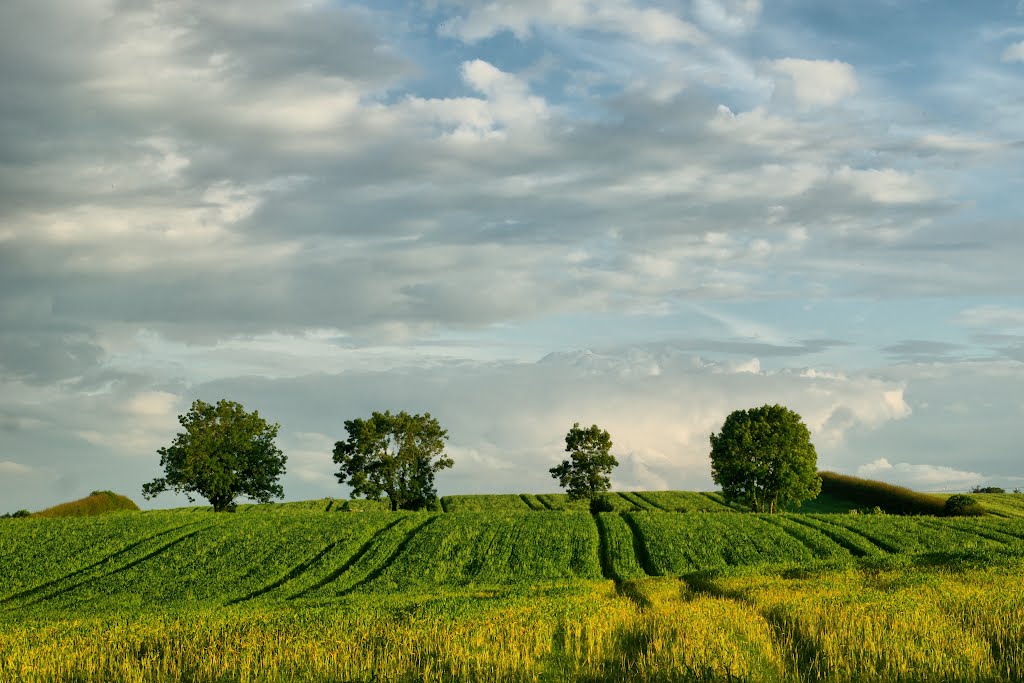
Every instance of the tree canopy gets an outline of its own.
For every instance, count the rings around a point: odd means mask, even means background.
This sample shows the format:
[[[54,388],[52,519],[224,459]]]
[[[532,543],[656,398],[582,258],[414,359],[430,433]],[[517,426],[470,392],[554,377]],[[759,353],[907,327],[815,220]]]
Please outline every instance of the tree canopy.
[[[434,482],[435,472],[453,466],[454,461],[444,453],[447,433],[429,413],[412,415],[404,411],[394,414],[373,412],[370,418],[349,420],[344,423],[348,436],[347,440],[336,442],[333,454],[333,461],[341,466],[336,476],[340,484],[348,483],[354,495],[379,500],[384,493],[388,496],[392,510],[407,509],[421,509],[434,503],[437,497]]]
[[[188,412],[178,418],[185,431],[177,434],[170,446],[157,449],[164,475],[143,486],[142,494],[147,500],[167,490],[185,493],[191,502],[193,493],[206,498],[217,512],[234,510],[236,498],[243,495],[258,502],[268,503],[272,497],[283,498],[283,488],[277,482],[284,473],[287,458],[274,444],[280,425],[267,423],[255,410],[248,414],[239,403],[222,399],[215,406],[196,399]]]
[[[610,489],[610,472],[619,464],[615,456],[610,453],[612,442],[609,433],[595,425],[582,429],[577,421],[565,436],[566,445],[565,450],[571,457],[549,470],[552,475],[566,491],[570,499],[576,500],[583,499],[595,500]]]
[[[720,433],[710,435],[711,448],[712,476],[728,500],[739,503],[756,512],[774,512],[816,497],[821,490],[821,480],[817,473],[817,454],[810,440],[810,433],[798,414],[780,405],[765,405],[758,408],[734,411],[726,418]]]

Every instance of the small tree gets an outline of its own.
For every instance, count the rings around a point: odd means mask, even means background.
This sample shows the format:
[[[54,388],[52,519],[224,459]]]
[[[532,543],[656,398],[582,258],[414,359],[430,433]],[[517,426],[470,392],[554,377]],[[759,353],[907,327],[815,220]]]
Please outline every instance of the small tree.
[[[276,482],[285,471],[286,458],[273,442],[279,431],[279,424],[269,424],[255,411],[248,414],[239,403],[221,399],[215,406],[198,400],[193,403],[188,413],[177,418],[186,431],[177,434],[171,445],[158,450],[165,475],[143,486],[142,494],[147,500],[167,490],[185,493],[190,501],[194,500],[191,494],[199,494],[211,503],[215,512],[234,511],[236,498],[243,495],[262,503],[270,502],[271,497],[283,498],[283,487]]]
[[[821,480],[816,471],[817,456],[808,430],[798,414],[780,405],[765,405],[759,408],[735,411],[727,417],[720,433],[710,435],[712,476],[728,500],[739,503],[756,512],[774,512],[816,497],[821,490]]]
[[[340,484],[350,484],[353,495],[379,500],[384,493],[388,496],[392,510],[425,508],[436,501],[434,478],[436,471],[454,466],[454,461],[444,453],[447,433],[429,413],[412,415],[404,411],[395,415],[388,411],[384,413],[374,412],[369,419],[347,420],[344,425],[349,435],[347,441],[336,442],[332,460],[342,467],[336,475]]]
[[[552,475],[566,491],[570,500],[588,499],[592,501],[603,496],[610,488],[610,476],[612,469],[619,464],[615,456],[610,453],[612,442],[608,432],[599,428],[596,424],[584,430],[577,421],[565,436],[566,450],[570,455],[570,459],[549,470]]]

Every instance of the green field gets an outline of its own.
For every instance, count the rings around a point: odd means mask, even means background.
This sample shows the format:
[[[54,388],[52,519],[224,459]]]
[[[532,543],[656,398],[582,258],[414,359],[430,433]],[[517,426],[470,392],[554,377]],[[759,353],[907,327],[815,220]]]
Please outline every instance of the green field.
[[[824,513],[763,515],[735,512],[713,494],[685,492],[629,492],[612,497],[616,512],[593,514],[557,495],[455,496],[442,499],[443,512],[390,512],[377,505],[328,500],[240,507],[236,514],[214,514],[207,508],[111,513],[93,517],[0,519],[0,681],[172,681],[176,682],[406,680],[637,680],[864,681],[911,680],[1016,681],[1024,675],[1024,517],[996,514],[975,518]],[[1007,493],[992,502],[1011,510],[1020,498]]]

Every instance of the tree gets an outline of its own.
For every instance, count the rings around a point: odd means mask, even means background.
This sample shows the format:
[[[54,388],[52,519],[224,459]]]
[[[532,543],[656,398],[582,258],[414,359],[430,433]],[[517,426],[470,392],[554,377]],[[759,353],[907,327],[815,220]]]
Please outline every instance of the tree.
[[[142,494],[147,500],[167,490],[185,493],[190,501],[194,500],[191,494],[196,492],[211,503],[215,512],[234,511],[236,498],[243,495],[262,503],[270,502],[271,497],[283,498],[283,487],[276,482],[285,471],[286,456],[274,445],[280,425],[267,423],[256,411],[248,414],[239,403],[221,399],[215,406],[196,399],[188,413],[177,418],[186,431],[177,434],[171,445],[158,450],[165,475],[143,486]]]
[[[798,414],[780,405],[765,405],[758,408],[734,411],[726,418],[720,433],[710,435],[712,475],[728,501],[740,503],[756,512],[774,512],[816,497],[821,489],[821,481],[816,469],[817,455],[808,430]]]
[[[388,496],[392,510],[425,508],[436,501],[434,478],[436,471],[454,466],[454,461],[444,453],[447,433],[429,413],[413,415],[403,411],[395,415],[388,412],[373,412],[369,419],[346,420],[347,441],[336,441],[332,459],[342,467],[336,475],[340,484],[348,483],[354,495],[379,500],[384,493]]]
[[[549,470],[552,475],[566,491],[570,500],[588,499],[592,501],[601,497],[610,487],[610,472],[619,464],[615,456],[610,453],[612,442],[608,432],[599,428],[596,424],[584,430],[577,421],[565,436],[565,451],[570,453],[570,459]]]

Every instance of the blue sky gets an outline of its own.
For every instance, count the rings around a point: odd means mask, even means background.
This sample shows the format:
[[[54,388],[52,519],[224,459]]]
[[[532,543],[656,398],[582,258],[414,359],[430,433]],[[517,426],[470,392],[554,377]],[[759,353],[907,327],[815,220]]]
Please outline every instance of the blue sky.
[[[0,510],[41,507],[107,487],[137,498],[142,483],[159,475],[157,449],[169,443],[191,401],[230,398],[280,424],[288,499],[348,495],[334,480],[330,452],[346,420],[383,409],[432,412],[448,428],[455,467],[437,480],[440,493],[555,491],[547,469],[561,459],[564,434],[575,421],[608,428],[622,465],[613,476],[617,488],[711,489],[707,438],[732,410],[779,402],[801,413],[812,432],[822,467],[931,490],[964,490],[976,485],[1024,486],[1019,444],[1024,432],[1024,230],[1024,4],[1014,2],[763,2],[759,0],[433,0],[429,2],[190,2],[13,0],[0,7],[0,374]],[[181,504],[169,494],[146,505]]]

